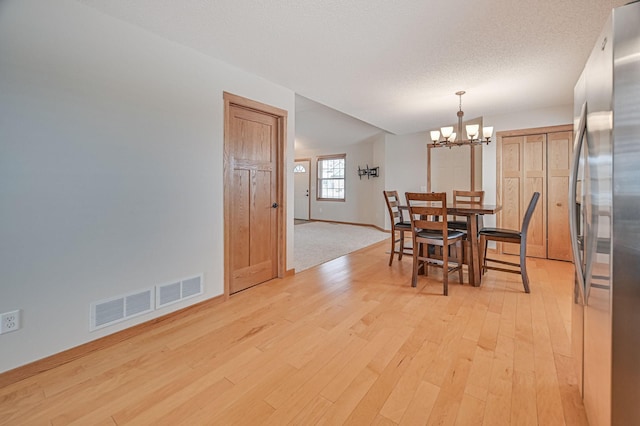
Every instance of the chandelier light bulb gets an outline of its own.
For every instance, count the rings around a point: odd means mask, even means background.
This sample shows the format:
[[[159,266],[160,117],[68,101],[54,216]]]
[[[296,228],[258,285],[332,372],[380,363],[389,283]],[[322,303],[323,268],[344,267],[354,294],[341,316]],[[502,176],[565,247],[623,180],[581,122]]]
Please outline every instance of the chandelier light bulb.
[[[466,125],[466,130],[469,137],[472,141],[478,134],[479,128],[479,125],[477,124],[472,124],[470,125]]]

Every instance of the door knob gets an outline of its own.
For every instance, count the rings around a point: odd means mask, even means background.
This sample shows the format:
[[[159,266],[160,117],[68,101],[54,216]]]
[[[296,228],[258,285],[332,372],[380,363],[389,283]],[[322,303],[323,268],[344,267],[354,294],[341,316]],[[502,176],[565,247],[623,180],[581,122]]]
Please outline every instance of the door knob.
[[[272,208],[277,208],[279,206],[277,202],[275,202],[272,204]]]

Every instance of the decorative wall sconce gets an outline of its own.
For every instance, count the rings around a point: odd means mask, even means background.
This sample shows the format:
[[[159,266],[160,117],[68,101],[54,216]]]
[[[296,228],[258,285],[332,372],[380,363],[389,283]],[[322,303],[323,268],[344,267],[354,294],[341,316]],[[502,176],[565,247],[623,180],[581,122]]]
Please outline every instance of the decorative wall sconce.
[[[379,167],[377,167],[369,168],[368,163],[364,169],[359,166],[358,167],[358,175],[361,180],[362,176],[367,176],[368,180],[371,177],[378,177],[379,175]]]

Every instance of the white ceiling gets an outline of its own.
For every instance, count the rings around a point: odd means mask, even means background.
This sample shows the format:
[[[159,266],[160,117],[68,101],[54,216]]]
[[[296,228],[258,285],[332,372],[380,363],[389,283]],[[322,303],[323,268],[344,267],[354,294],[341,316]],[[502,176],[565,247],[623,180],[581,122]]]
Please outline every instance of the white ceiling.
[[[78,0],[96,9],[287,87],[306,98],[298,97],[296,126],[305,114],[310,122],[312,109],[330,117],[333,113],[326,107],[315,105],[309,99],[395,134],[406,134],[430,129],[454,121],[458,105],[457,90],[466,90],[462,105],[466,117],[486,116],[573,103],[573,87],[611,8],[624,4],[630,0],[273,0]],[[356,128],[365,124],[353,119],[348,125]],[[366,127],[363,134],[379,130]]]

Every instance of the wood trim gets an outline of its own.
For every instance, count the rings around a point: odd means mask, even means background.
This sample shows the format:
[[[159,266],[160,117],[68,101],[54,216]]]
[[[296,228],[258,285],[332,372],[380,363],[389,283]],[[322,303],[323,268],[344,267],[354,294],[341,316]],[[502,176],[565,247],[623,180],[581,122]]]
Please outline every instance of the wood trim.
[[[287,128],[288,112],[283,110],[277,109],[283,113],[277,117],[280,126],[279,131],[278,164],[278,171],[277,175],[279,191],[278,195],[280,208],[278,210],[278,225],[279,239],[278,250],[279,254],[278,273],[278,278],[284,278],[286,274],[287,257],[286,242],[287,230],[286,225],[287,197],[286,199],[287,189],[287,180],[286,178],[288,171],[286,167],[287,149]]]
[[[286,270],[285,274],[285,278],[286,277],[294,276],[296,272],[295,273],[295,269],[288,269],[290,270]]]
[[[223,294],[150,320],[72,348],[0,374],[0,388],[4,387],[65,364],[94,352],[99,351],[131,338],[147,332],[156,327],[212,307],[225,301],[228,298]]]
[[[233,104],[252,109],[260,112],[264,112],[273,115],[277,117],[288,117],[288,111],[266,104],[246,98],[223,91],[223,99],[231,104]]]
[[[431,153],[432,145],[428,144],[427,145],[427,192],[431,192]]]
[[[502,140],[503,136],[501,132],[497,132],[496,135],[496,204],[501,206],[503,205],[502,198]],[[496,216],[496,225],[499,229],[502,225],[502,213],[498,212]]]
[[[286,271],[286,209],[286,196],[287,191],[285,175],[287,171],[285,165],[287,142],[287,127],[288,111],[223,91],[224,109],[223,164],[223,177],[224,183],[231,181],[231,175],[232,171],[229,166],[228,133],[230,126],[230,109],[231,105],[252,109],[256,111],[272,115],[277,119],[278,126],[277,133],[278,142],[277,153],[277,170],[276,179],[277,193],[276,198],[279,205],[277,216],[278,234],[278,254],[277,277],[284,278]],[[230,205],[231,193],[230,185],[223,184],[224,236],[224,295],[229,298],[230,286],[231,262],[229,252],[231,237],[230,229],[231,209]]]
[[[573,131],[573,124],[566,124],[564,125],[559,125],[542,127],[526,129],[522,129],[502,131],[496,133],[497,138],[499,137],[524,136],[536,134],[551,133],[569,131]]]
[[[229,138],[229,130],[231,127],[230,116],[231,101],[233,98],[225,92],[223,95],[224,101],[224,125],[223,148],[223,233],[224,245],[223,249],[224,253],[223,267],[224,291],[225,296],[229,297],[230,292],[231,272],[231,262],[229,250],[231,243],[230,227],[231,215],[231,209],[228,202],[231,198],[230,186],[225,183],[232,181],[232,169],[230,164],[230,156],[228,140]]]
[[[474,145],[470,145],[469,147],[470,151],[470,188],[471,192],[476,190],[475,183],[475,173],[476,175],[475,168],[475,152]]]

